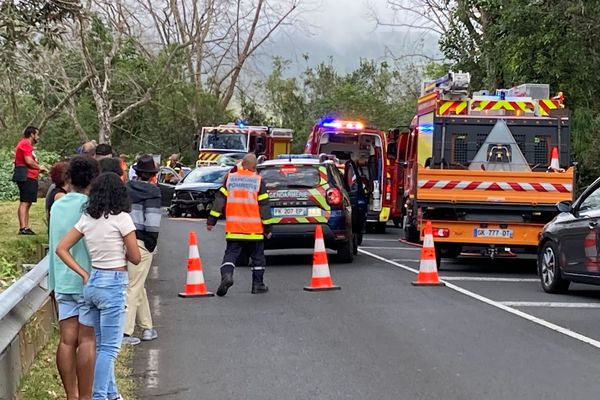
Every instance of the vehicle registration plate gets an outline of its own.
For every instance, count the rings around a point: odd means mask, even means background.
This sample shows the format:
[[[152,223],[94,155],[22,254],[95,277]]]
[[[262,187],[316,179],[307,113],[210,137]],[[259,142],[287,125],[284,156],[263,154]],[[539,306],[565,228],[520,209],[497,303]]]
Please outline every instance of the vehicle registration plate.
[[[474,237],[490,237],[509,238],[513,238],[513,231],[510,229],[505,229],[485,228],[474,228]]]
[[[273,217],[290,216],[306,216],[308,211],[307,212],[307,208],[301,207],[281,207],[277,208],[273,208]]]

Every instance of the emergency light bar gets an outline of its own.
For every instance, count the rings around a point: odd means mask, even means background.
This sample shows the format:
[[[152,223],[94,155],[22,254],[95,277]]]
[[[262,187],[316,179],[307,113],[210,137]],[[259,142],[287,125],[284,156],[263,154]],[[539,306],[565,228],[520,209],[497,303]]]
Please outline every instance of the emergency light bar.
[[[277,156],[277,159],[316,159],[319,157],[311,154],[281,154]]]
[[[364,125],[362,122],[354,121],[329,120],[326,120],[321,123],[322,126],[325,127],[340,129],[358,129],[356,130],[364,129]]]

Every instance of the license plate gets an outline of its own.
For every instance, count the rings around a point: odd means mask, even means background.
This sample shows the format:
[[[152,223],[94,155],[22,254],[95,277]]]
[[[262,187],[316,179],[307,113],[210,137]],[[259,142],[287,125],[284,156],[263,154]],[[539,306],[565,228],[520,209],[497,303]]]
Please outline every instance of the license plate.
[[[474,237],[484,237],[513,238],[513,231],[510,229],[504,229],[484,228],[474,228]]]
[[[271,211],[273,211],[273,216],[275,217],[288,216],[306,216],[307,214],[307,208],[299,207],[281,207],[279,208],[275,208]]]

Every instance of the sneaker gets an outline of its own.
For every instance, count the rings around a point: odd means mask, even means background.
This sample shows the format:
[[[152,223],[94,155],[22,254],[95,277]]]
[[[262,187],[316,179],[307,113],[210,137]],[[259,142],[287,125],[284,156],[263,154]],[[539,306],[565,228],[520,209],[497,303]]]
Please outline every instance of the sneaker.
[[[268,287],[262,282],[253,282],[252,287],[251,293],[254,294],[260,294],[268,292]]]
[[[223,275],[221,282],[219,286],[216,295],[222,297],[226,295],[228,290],[233,284],[233,276],[231,273],[227,273]]]
[[[21,228],[18,233],[20,235],[36,235],[36,233],[29,228]]]
[[[134,346],[139,344],[141,341],[139,338],[131,336],[127,336],[125,335],[122,340],[122,344],[125,345],[130,345]]]
[[[143,331],[141,340],[144,341],[150,341],[155,339],[158,338],[158,334],[156,330],[157,329],[144,329]]]

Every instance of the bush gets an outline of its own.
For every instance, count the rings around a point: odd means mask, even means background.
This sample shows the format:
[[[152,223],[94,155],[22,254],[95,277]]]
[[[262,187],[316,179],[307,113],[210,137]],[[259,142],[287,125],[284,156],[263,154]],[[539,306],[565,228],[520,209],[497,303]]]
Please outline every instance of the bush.
[[[0,201],[13,201],[18,199],[18,189],[15,183],[11,179],[14,167],[13,163],[14,159],[14,149],[8,149],[0,149]],[[42,150],[36,150],[36,154],[40,162],[48,168],[62,157],[59,154]]]

